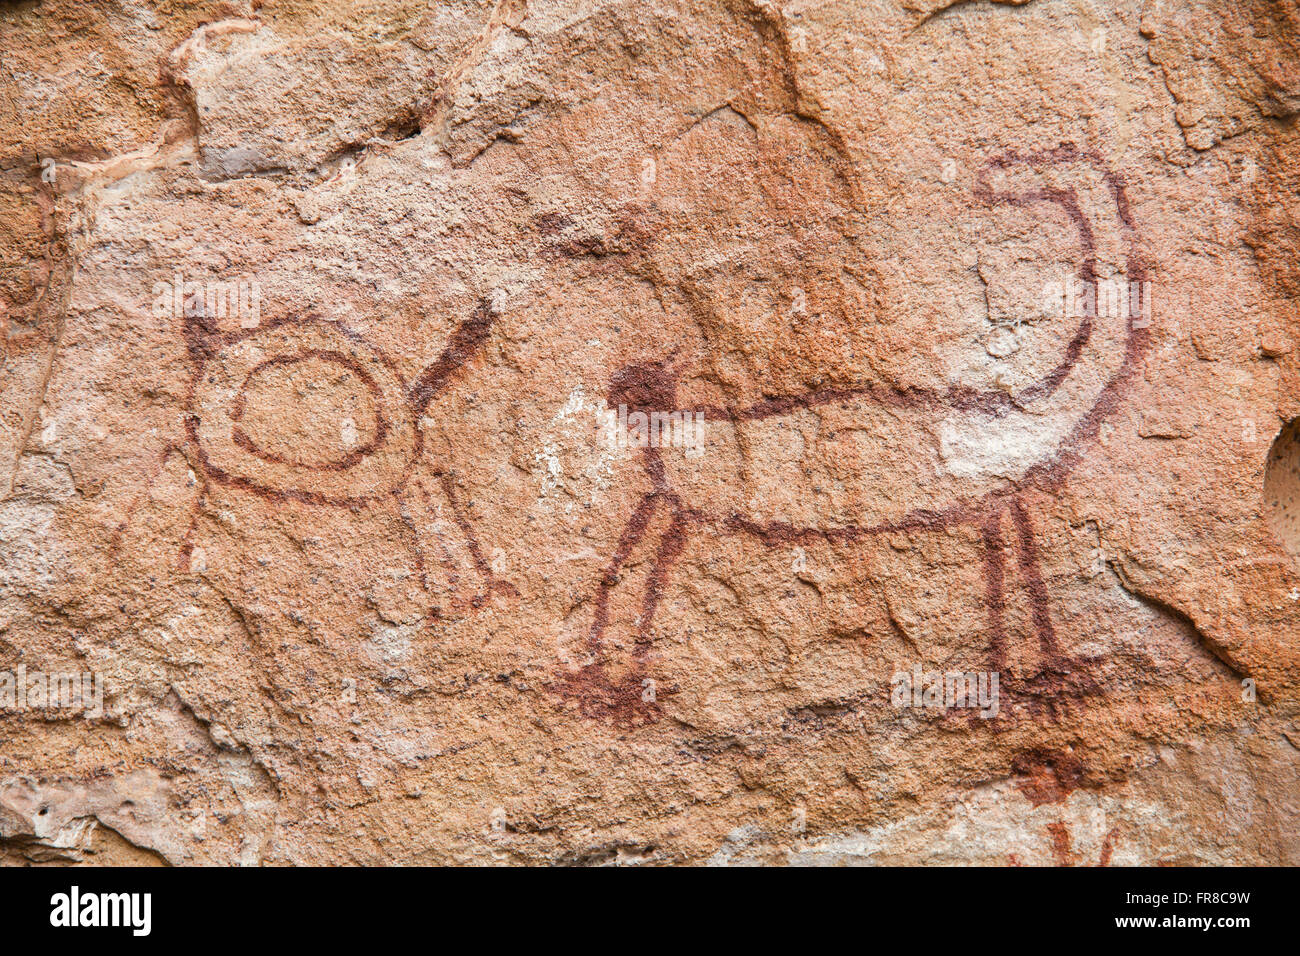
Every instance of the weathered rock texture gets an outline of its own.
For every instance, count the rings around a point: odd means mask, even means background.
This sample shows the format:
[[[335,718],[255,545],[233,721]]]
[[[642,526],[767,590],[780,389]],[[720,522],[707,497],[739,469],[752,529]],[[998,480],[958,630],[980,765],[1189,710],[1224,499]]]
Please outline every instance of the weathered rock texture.
[[[203,3],[47,0],[0,4],[0,670],[101,675],[104,707],[0,707],[0,858],[7,862],[328,863],[1300,863],[1300,7],[1292,0],[677,2],[359,0]],[[913,670],[999,673],[999,713],[894,705],[893,674]],[[1056,313],[1044,291],[1068,281],[1146,283],[1150,315]],[[622,413],[701,411],[702,444],[641,449],[617,418]]]

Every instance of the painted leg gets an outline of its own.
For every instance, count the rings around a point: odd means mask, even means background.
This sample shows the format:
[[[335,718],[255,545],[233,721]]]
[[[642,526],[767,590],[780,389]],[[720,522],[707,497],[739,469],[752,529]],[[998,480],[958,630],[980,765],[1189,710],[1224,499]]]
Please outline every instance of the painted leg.
[[[445,472],[438,477],[452,511],[453,518],[462,535],[475,567],[483,579],[483,583],[489,593],[500,591],[518,597],[518,590],[507,581],[496,576],[483,554],[476,535],[467,515],[461,507],[452,476]],[[474,603],[476,607],[483,602],[479,600]]]
[[[672,503],[675,509],[671,522],[660,541],[644,596],[637,637],[637,655],[638,663],[644,659],[652,644],[654,618],[673,564],[680,555],[685,545],[688,519],[674,499]]]
[[[463,618],[480,606],[490,592],[485,586],[486,578],[475,558],[472,532],[454,511],[454,507],[439,476],[418,468],[401,487],[391,494],[394,509],[427,605],[426,620],[431,627],[436,621]]]
[[[990,629],[990,644],[989,653],[991,670],[1001,673],[1000,681],[1006,682],[1008,676],[1005,672],[1006,665],[1005,594],[1005,561],[1001,531],[1001,512],[995,511],[988,516],[982,527],[983,541],[983,565],[985,589],[985,597]]]
[[[597,592],[595,613],[588,637],[588,648],[592,654],[598,656],[601,649],[605,629],[608,625],[610,596],[619,579],[619,573],[634,549],[646,535],[649,524],[660,505],[660,494],[652,493],[645,496],[630,516],[621,536],[613,558],[603,575]]]
[[[566,673],[550,687],[553,692],[575,704],[583,715],[630,725],[653,722],[661,715],[653,690],[643,687],[641,669],[641,622],[638,623],[637,638],[631,669],[618,677],[610,675],[606,634],[610,623],[611,601],[615,589],[620,582],[620,574],[636,548],[648,535],[651,523],[664,504],[663,492],[651,492],[644,497],[629,517],[613,556],[602,577],[595,597],[595,611],[587,643],[591,661],[576,671]],[[665,541],[661,540],[656,550],[654,566],[657,570],[663,561]],[[650,588],[654,588],[655,571],[651,571]],[[642,607],[643,620],[647,602],[643,598]]]
[[[1056,638],[1050,615],[1050,600],[1045,583],[1042,577],[1033,528],[1029,516],[1018,499],[1013,498],[1009,506],[1016,532],[1016,543],[1019,568],[1030,595],[1034,629],[1040,644],[1041,651],[1049,667],[1055,667],[1067,663]]]
[[[1014,498],[1011,503],[1011,513],[1016,529],[1017,552],[1021,575],[1030,594],[1033,622],[1043,660],[1043,672],[1035,682],[1045,701],[1047,712],[1055,717],[1070,698],[1099,692],[1099,685],[1086,671],[1085,662],[1061,651],[1051,619],[1049,594],[1042,575],[1032,523],[1022,504]]]

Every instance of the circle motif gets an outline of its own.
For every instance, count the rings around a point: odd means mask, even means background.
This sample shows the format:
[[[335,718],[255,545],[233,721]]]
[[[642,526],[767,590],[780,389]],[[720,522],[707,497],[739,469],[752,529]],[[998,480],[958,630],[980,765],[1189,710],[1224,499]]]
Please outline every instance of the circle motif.
[[[333,323],[309,320],[287,322],[256,330],[227,342],[203,367],[196,380],[189,428],[205,468],[214,479],[268,496],[323,504],[350,505],[371,500],[401,487],[420,446],[420,435],[408,398],[407,386],[385,357],[354,332]],[[340,382],[362,389],[372,421],[363,423],[366,441],[331,456],[295,457],[291,450],[278,450],[252,422],[262,418],[250,404],[260,390],[249,386],[279,371],[297,372],[305,368],[328,373],[324,387],[337,388]],[[339,409],[338,421],[326,423],[331,428],[342,428],[346,439],[357,430],[344,409]]]

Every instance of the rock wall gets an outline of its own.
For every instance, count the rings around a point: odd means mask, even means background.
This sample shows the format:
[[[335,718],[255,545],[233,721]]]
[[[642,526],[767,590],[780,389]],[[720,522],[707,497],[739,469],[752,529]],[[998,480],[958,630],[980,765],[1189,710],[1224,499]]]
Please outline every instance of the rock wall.
[[[1300,8],[1294,0],[800,0],[259,2],[0,3],[0,861],[199,864],[664,863],[1300,864]]]

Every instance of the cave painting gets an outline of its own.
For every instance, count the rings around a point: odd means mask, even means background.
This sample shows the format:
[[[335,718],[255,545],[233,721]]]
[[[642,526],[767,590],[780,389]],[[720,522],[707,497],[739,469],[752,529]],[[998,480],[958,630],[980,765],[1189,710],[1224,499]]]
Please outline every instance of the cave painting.
[[[742,535],[770,549],[827,543],[851,544],[885,534],[968,525],[979,530],[989,668],[1003,672],[1007,663],[1007,578],[1016,574],[1027,593],[1042,669],[1031,681],[1002,680],[1007,693],[1082,693],[1091,688],[1085,669],[1061,648],[1055,629],[1026,496],[1059,488],[1120,402],[1148,344],[1149,326],[1126,310],[1103,335],[1101,313],[1083,315],[1047,372],[1019,390],[870,386],[816,390],[742,405],[697,408],[708,427],[708,455],[652,446],[637,449],[649,489],[628,514],[620,538],[595,588],[593,617],[585,640],[590,663],[558,674],[550,688],[589,716],[635,723],[657,720],[663,713],[650,663],[656,617],[676,563],[692,536]],[[448,503],[479,581],[474,606],[495,589],[518,593],[492,572],[457,496],[447,463],[424,463],[423,413],[488,338],[494,310],[486,300],[453,333],[442,354],[409,385],[382,351],[344,324],[312,318],[280,320],[251,330],[223,331],[202,315],[185,317],[184,338],[194,370],[185,434],[205,485],[193,518],[204,508],[208,481],[278,501],[344,509],[374,504],[393,508],[402,521],[426,594],[427,514],[433,497]],[[720,443],[738,449],[744,429],[784,426],[806,415],[832,414],[878,435],[919,414],[962,440],[962,433],[993,437],[1006,430],[1027,449],[1014,475],[969,468],[948,483],[938,498],[924,481],[908,481],[908,470],[927,466],[926,451],[906,434],[890,437],[886,459],[864,464],[853,477],[867,488],[904,485],[908,491],[867,507],[798,514],[754,508],[734,494],[746,483],[734,470],[742,455],[713,453]],[[1051,151],[1005,154],[987,163],[976,179],[975,198],[985,206],[1054,207],[1069,222],[1079,252],[1078,279],[1088,285],[1098,281],[1097,224],[1073,187],[1050,184],[1078,169],[1104,183],[1114,235],[1122,236],[1123,275],[1129,282],[1147,282],[1124,184],[1095,154],[1064,145]],[[334,454],[310,453],[289,443],[271,447],[255,419],[279,408],[262,386],[278,369],[310,368],[309,378],[345,377],[359,396],[355,436]],[[606,396],[609,408],[647,414],[676,408],[683,371],[674,357],[625,365],[612,375]],[[651,569],[639,593],[634,647],[616,674],[606,640],[613,597],[635,547],[651,543]],[[780,489],[806,505],[814,499],[798,471],[781,475]],[[437,535],[433,543],[457,587],[450,546]],[[1006,172],[1029,177],[1037,186],[1002,188]],[[193,551],[193,520],[183,548],[187,563]]]
[[[408,384],[383,352],[343,323],[314,317],[274,321],[249,330],[225,331],[203,313],[184,316],[183,334],[193,371],[185,429],[189,449],[169,448],[150,477],[152,483],[172,454],[181,454],[195,466],[203,490],[193,506],[180,560],[186,570],[203,571],[194,541],[198,518],[205,507],[210,483],[248,492],[272,502],[293,501],[341,510],[373,505],[392,509],[403,525],[423,591],[432,595],[428,573],[431,550],[446,572],[447,587],[464,605],[476,607],[493,591],[513,592],[512,586],[494,575],[459,499],[449,467],[424,455],[424,417],[428,406],[454,382],[465,363],[481,348],[491,329],[495,315],[486,299],[455,329],[440,356]],[[331,456],[276,434],[284,426],[287,398],[267,386],[278,369],[304,373],[297,381],[325,387],[342,383],[357,396],[357,420],[345,419],[343,440]],[[422,516],[441,512],[448,504],[457,540]],[[459,579],[466,565],[479,578],[471,585]],[[118,542],[131,518],[132,507],[116,533]],[[442,615],[439,604],[430,607],[430,620]],[[339,408],[331,407],[329,418],[338,418]],[[266,437],[281,439],[274,447]]]
[[[1006,622],[1008,575],[1018,575],[1028,596],[1042,670],[1033,680],[1003,682],[1005,690],[1030,696],[1089,692],[1090,681],[1082,664],[1063,651],[1056,632],[1026,496],[1058,488],[1096,437],[1102,422],[1116,410],[1149,342],[1149,323],[1125,308],[1104,331],[1101,316],[1083,316],[1048,373],[1019,391],[872,387],[812,391],[738,407],[697,408],[712,426],[707,454],[688,456],[678,450],[649,446],[637,450],[650,488],[632,510],[597,587],[586,649],[589,663],[561,674],[552,687],[590,716],[634,723],[651,722],[661,717],[663,696],[650,665],[655,621],[675,564],[692,536],[742,535],[770,548],[858,542],[887,533],[942,529],[964,523],[979,530],[990,669],[1006,668],[1008,635]],[[864,494],[870,508],[840,509],[844,520],[824,521],[820,512],[793,521],[787,513],[815,497],[802,470],[772,466],[787,494],[779,521],[757,513],[735,492],[746,484],[736,465],[764,445],[751,441],[739,455],[744,430],[792,423],[800,414],[833,414],[891,439],[872,446],[874,457],[896,448],[894,460],[867,464],[857,478],[884,488],[905,487],[884,503]],[[1052,185],[1075,171],[1103,183],[1111,236],[1119,236],[1124,274],[1129,281],[1147,282],[1148,270],[1140,254],[1124,183],[1093,153],[1065,145],[1049,151],[1005,154],[988,162],[976,179],[975,196],[985,206],[1054,207],[1068,219],[1079,249],[1078,279],[1094,286],[1099,276],[1098,229],[1073,186]],[[897,430],[917,414],[957,436],[973,434],[985,443],[1028,437],[1017,468],[1010,475],[971,468],[946,485],[941,499],[907,472],[927,466],[925,449]],[[673,359],[626,365],[612,376],[607,395],[608,407],[646,413],[677,408],[681,371]],[[630,555],[648,537],[652,562],[636,605],[635,640],[616,674],[607,641],[612,597],[624,581]],[[998,188],[1012,174],[1030,178],[1026,188]],[[1003,547],[1009,542],[1016,561],[1010,567]],[[664,529],[655,536],[650,529],[656,520]]]

